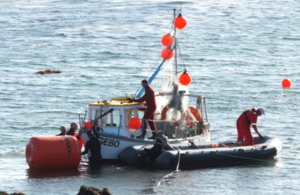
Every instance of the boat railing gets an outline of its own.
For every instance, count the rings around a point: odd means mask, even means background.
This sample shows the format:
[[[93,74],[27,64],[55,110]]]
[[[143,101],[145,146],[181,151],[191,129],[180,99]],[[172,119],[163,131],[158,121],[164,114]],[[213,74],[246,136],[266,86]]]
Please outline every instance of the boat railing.
[[[199,121],[187,121],[183,122],[179,121],[157,120],[154,120],[155,124],[156,124],[158,133],[161,134],[167,135],[169,137],[179,138],[183,138],[191,136],[195,136],[203,134],[210,131],[210,126],[209,122],[203,120],[203,119]]]
[[[79,120],[79,126],[83,125],[86,119],[87,113],[87,108],[86,110],[78,114]],[[84,117],[81,116],[83,113]]]
[[[205,116],[205,119],[207,122],[208,120],[207,110],[206,103],[206,96],[204,95],[192,94],[188,94],[184,91],[179,91],[179,94],[180,92],[183,96],[192,97],[198,98],[197,99],[196,106],[199,110],[201,114],[201,116]],[[160,96],[171,95],[170,93],[158,93],[160,94],[156,94],[156,96]],[[205,111],[205,115],[204,114]]]

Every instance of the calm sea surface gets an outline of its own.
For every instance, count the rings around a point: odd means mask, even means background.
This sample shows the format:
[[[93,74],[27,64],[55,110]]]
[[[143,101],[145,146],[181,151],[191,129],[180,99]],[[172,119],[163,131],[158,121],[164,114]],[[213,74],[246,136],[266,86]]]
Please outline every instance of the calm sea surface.
[[[20,191],[29,194],[76,194],[82,184],[99,188],[108,187],[113,194],[154,194],[153,189],[160,178],[171,171],[157,171],[139,170],[130,167],[104,166],[100,172],[89,172],[83,164],[77,171],[37,172],[28,169],[25,158],[25,148],[29,139],[34,136],[48,136],[58,134],[60,125],[68,125],[73,121],[78,122],[78,114],[87,108],[88,104],[97,100],[119,97],[136,92],[142,79],[147,78],[153,70],[161,61],[160,52],[164,48],[161,44],[161,37],[170,31],[173,8],[181,9],[181,3],[174,1],[133,1],[63,0],[0,0],[0,7],[0,133],[0,189],[10,193]],[[182,13],[188,21],[187,27],[178,33],[179,46],[183,60],[179,60],[180,73],[184,70],[183,63],[194,78],[189,88],[190,93],[205,94],[207,98],[209,120],[212,128],[212,141],[235,140],[237,135],[235,124],[237,118],[243,110],[253,107],[265,107],[267,115],[259,118],[259,129],[263,135],[279,137],[283,143],[282,151],[273,162],[244,166],[183,171],[179,171],[170,178],[163,180],[162,184],[157,190],[157,194],[298,194],[300,190],[300,128],[299,112],[300,86],[300,24],[300,2],[296,0],[250,1],[207,0],[203,1],[185,1],[182,5]],[[62,74],[50,75],[34,75],[36,71],[47,69],[66,71]],[[161,90],[161,84],[167,71],[164,69],[152,85],[156,91]],[[287,90],[282,89],[281,80],[288,77],[292,82],[292,87]]]

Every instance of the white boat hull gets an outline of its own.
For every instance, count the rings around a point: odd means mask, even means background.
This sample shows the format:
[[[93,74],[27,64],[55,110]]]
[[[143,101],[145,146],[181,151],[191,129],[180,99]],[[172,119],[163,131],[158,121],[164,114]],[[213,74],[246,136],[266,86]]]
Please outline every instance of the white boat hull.
[[[100,133],[101,151],[103,161],[104,160],[119,160],[118,155],[126,148],[130,146],[141,145],[145,145],[154,144],[154,140],[148,140],[133,138],[123,137],[112,134],[108,134]],[[185,143],[190,145],[189,140],[193,140],[195,144],[196,143],[210,142],[210,132],[206,133],[198,136],[190,137],[183,139],[169,139],[169,143],[172,144]],[[88,137],[84,132],[83,136],[84,138],[84,142],[88,141]]]

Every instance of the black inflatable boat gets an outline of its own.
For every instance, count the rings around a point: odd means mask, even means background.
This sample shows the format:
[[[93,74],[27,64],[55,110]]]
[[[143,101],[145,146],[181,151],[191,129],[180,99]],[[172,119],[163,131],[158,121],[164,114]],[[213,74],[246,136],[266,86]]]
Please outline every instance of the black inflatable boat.
[[[272,159],[279,153],[282,147],[282,143],[278,138],[265,136],[263,141],[258,138],[259,137],[254,138],[254,146],[237,146],[236,142],[212,142],[196,145],[193,143],[187,141],[185,145],[175,145],[177,144],[172,145],[173,150],[165,150],[154,160],[150,161],[148,154],[153,145],[143,146],[130,146],[123,150],[118,156],[121,161],[128,165],[150,165],[154,168],[161,169],[175,169],[178,163],[180,169],[190,169],[212,167],[228,166],[265,161]]]

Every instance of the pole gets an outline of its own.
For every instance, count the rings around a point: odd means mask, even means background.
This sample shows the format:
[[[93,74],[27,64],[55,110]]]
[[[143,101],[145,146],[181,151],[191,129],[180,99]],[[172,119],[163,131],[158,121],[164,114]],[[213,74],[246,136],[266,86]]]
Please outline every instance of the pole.
[[[149,79],[149,84],[151,84],[151,83],[160,71],[162,66],[171,53],[175,50],[175,80],[177,80],[177,57],[176,40],[176,28],[174,24],[174,23],[176,16],[176,9],[173,9],[174,13],[174,19],[173,23],[174,27],[174,46],[171,50],[167,56],[162,62],[156,70]],[[144,92],[145,90],[143,87],[135,96],[135,98],[140,98]]]
[[[173,47],[167,56],[162,62],[156,70],[149,79],[148,82],[149,80],[149,84],[151,84],[154,79],[160,71],[162,66],[171,53],[172,53],[174,49]],[[140,98],[144,92],[145,90],[143,87],[135,97],[136,98]]]

